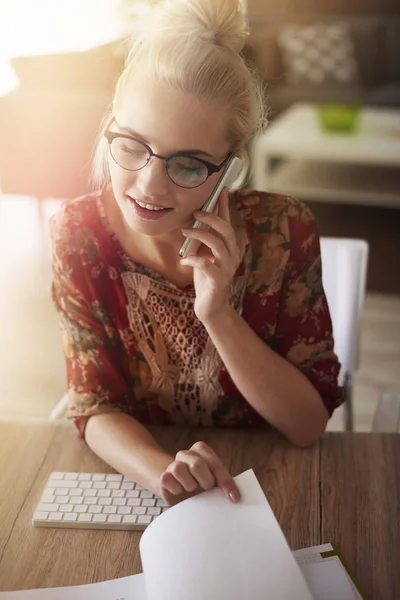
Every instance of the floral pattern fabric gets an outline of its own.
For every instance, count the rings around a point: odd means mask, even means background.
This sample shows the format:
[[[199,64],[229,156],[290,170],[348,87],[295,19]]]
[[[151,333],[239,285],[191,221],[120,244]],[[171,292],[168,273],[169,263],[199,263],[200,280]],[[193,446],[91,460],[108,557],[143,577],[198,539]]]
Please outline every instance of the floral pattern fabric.
[[[240,427],[262,426],[266,424],[235,387],[203,325],[196,318],[193,308],[195,296],[193,285],[178,288],[155,271],[136,262],[126,254],[109,227],[100,192],[66,202],[52,219],[53,269],[52,295],[60,317],[68,381],[69,417],[73,419],[82,438],[88,417],[97,414],[115,411],[128,413],[144,424],[167,423],[199,426]],[[319,392],[329,414],[342,402],[342,394],[338,383],[339,363],[333,349],[331,320],[322,284],[319,239],[312,213],[306,205],[290,197],[247,190],[238,192],[233,197],[247,232],[249,244],[232,283],[231,303],[247,323],[268,346],[299,368]]]

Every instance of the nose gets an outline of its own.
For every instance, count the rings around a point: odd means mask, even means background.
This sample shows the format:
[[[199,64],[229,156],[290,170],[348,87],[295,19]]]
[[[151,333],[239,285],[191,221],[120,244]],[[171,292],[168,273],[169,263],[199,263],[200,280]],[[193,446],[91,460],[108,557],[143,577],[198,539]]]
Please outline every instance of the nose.
[[[162,160],[155,157],[152,157],[147,165],[139,171],[137,173],[137,187],[143,196],[151,197],[164,196],[169,193],[169,185],[170,181],[166,173],[165,166],[165,161]]]

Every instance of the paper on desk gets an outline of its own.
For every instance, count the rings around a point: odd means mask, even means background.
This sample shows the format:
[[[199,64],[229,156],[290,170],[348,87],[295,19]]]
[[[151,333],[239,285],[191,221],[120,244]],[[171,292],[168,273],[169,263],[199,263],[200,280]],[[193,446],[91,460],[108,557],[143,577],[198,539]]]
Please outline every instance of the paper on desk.
[[[39,589],[10,592],[0,592],[0,599],[3,600],[146,600],[143,574],[139,574],[114,580],[105,581],[99,583],[67,587]]]
[[[312,600],[312,596],[288,544],[253,472],[249,470],[234,478],[243,496],[239,504],[230,503],[218,488],[189,499],[170,509],[147,528],[141,539],[140,548],[148,600],[220,600],[225,597],[231,600],[242,600],[247,597],[253,600],[263,600],[267,597],[276,600],[286,600],[291,597],[300,600]]]
[[[335,560],[326,560],[321,562],[311,563],[305,563],[300,566],[315,600],[357,600],[348,577],[340,562]],[[357,594],[357,598],[361,597]]]

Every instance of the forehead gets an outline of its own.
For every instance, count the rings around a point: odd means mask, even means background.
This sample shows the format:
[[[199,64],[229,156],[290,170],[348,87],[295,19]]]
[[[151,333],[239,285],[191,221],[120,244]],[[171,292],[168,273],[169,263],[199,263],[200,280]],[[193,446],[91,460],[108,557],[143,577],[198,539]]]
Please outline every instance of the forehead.
[[[193,94],[173,89],[165,84],[155,81],[144,75],[137,74],[131,81],[127,83],[116,103],[115,110],[115,115],[119,124],[131,128],[136,132],[159,153],[170,153],[187,148],[194,148],[203,150],[216,157],[224,157],[230,150],[228,139],[228,115],[222,104],[206,101]]]

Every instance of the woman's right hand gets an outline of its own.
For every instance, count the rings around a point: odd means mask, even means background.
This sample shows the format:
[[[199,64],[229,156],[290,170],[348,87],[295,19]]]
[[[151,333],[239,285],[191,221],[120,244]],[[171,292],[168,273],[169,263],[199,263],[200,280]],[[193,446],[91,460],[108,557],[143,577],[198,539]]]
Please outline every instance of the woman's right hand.
[[[179,502],[204,491],[219,486],[229,500],[237,503],[240,499],[240,494],[237,485],[223,463],[211,448],[203,442],[198,441],[189,450],[179,451],[174,459],[160,477],[160,492],[163,499],[171,506]]]

